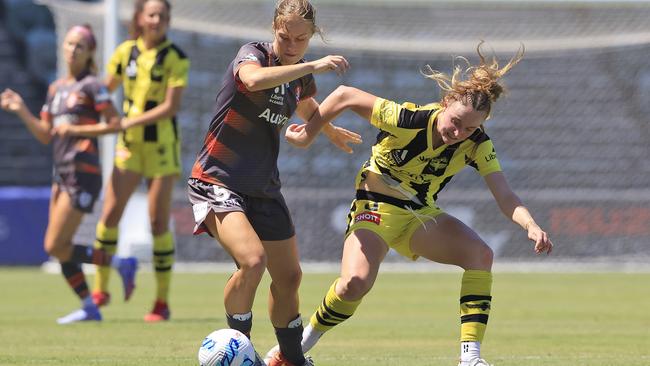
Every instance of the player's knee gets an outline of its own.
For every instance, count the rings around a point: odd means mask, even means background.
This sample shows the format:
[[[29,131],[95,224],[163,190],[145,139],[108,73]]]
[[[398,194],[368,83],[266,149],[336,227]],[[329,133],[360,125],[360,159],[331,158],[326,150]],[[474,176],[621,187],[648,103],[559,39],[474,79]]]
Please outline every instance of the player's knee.
[[[483,245],[479,255],[479,259],[481,264],[486,267],[491,268],[492,264],[493,264],[494,254],[493,250],[487,245]]]
[[[354,301],[360,299],[370,290],[372,286],[372,282],[367,278],[357,276],[353,276],[346,279],[341,278],[339,281],[339,286],[336,288],[341,291],[338,295],[345,300]]]
[[[238,260],[239,269],[243,277],[248,281],[259,282],[261,279],[266,269],[266,258],[264,254],[258,255],[250,256],[242,260]]]
[[[289,293],[297,293],[300,286],[301,281],[302,277],[302,272],[300,268],[298,268],[284,274],[278,278],[274,278],[273,280],[279,290]]]
[[[119,220],[120,222],[122,212],[120,212],[116,210],[111,210],[107,212],[102,214],[102,216],[100,220],[106,227],[117,227],[119,224]]]
[[[493,262],[494,255],[493,250],[486,244],[484,243],[473,250],[472,255],[467,258],[466,263],[460,266],[467,270],[490,270],[492,266]]]
[[[68,260],[69,254],[64,245],[55,240],[47,239],[44,242],[44,249],[46,253],[50,256],[54,257],[63,262]]]
[[[163,234],[167,232],[168,230],[168,220],[165,220],[157,218],[152,218],[150,222],[151,226],[152,234],[155,236]]]

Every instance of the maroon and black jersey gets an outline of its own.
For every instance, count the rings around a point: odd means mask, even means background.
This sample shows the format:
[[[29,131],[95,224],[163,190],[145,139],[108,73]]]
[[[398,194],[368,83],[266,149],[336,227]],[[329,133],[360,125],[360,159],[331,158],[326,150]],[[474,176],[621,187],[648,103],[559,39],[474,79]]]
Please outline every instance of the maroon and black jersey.
[[[94,75],[83,74],[75,82],[71,83],[62,79],[54,82],[49,88],[46,102],[41,111],[41,119],[49,122],[54,126],[65,124],[83,125],[99,123],[100,112],[112,103],[107,89]],[[77,136],[71,136],[63,137],[55,136],[52,141],[53,146],[54,174],[81,173],[100,175],[101,173],[98,150],[98,143],[96,138]]]
[[[280,183],[277,162],[279,152],[280,134],[283,127],[296,110],[299,101],[313,96],[316,92],[315,80],[311,74],[273,88],[254,92],[247,90],[239,78],[238,73],[240,66],[249,63],[256,63],[263,67],[280,66],[279,61],[273,52],[271,43],[255,42],[243,45],[224,76],[221,89],[216,98],[216,110],[202,148],[192,169],[191,177],[213,184],[225,186],[237,192],[256,197],[277,197],[280,193]]]

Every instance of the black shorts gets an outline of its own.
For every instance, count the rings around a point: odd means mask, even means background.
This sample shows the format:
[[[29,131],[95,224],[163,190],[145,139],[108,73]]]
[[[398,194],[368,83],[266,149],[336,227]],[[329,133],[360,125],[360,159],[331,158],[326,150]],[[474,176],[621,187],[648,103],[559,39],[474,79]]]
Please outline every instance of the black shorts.
[[[253,197],[238,193],[226,187],[211,184],[191,177],[188,181],[188,196],[193,208],[195,222],[194,235],[205,232],[211,235],[205,225],[204,221],[210,211],[217,213],[239,211],[246,215],[251,225],[261,240],[268,241],[286,240],[294,236],[295,231],[288,208],[282,196],[275,198]]]
[[[53,179],[55,184],[59,186],[61,190],[66,192],[70,196],[73,208],[85,213],[91,213],[98,198],[101,192],[102,183],[102,179],[101,175],[77,172],[69,173],[55,173]]]

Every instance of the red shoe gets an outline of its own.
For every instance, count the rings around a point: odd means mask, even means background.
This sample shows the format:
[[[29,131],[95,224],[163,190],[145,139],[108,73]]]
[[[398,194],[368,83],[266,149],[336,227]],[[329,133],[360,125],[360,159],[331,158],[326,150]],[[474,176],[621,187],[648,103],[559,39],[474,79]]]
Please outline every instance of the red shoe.
[[[167,303],[162,301],[157,300],[154,305],[154,307],[152,311],[144,316],[144,321],[150,323],[154,323],[169,320],[170,316],[170,311]]]
[[[93,292],[91,296],[92,296],[92,300],[94,304],[98,307],[100,307],[105,306],[109,304],[111,298],[110,293],[106,292],[99,291],[97,292]]]
[[[287,361],[285,357],[279,351],[274,353],[272,357],[263,359],[267,366],[295,366],[288,361]],[[313,366],[314,363],[311,357],[305,355],[305,363],[298,366]]]

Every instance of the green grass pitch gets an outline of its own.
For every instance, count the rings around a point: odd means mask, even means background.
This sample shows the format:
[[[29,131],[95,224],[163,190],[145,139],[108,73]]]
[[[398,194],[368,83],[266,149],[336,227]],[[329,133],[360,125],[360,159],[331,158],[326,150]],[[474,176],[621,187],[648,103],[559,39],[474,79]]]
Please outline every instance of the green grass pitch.
[[[144,324],[141,319],[150,306],[153,296],[153,274],[141,273],[134,297],[128,304],[121,301],[118,281],[112,281],[113,304],[103,310],[104,322],[58,326],[54,320],[79,306],[60,275],[43,274],[40,270],[1,268],[0,273],[0,365],[197,365],[196,353],[203,337],[215,329],[225,327],[222,299],[223,286],[229,273],[175,274],[172,286],[172,321],[162,324]],[[650,274],[598,273],[563,274],[559,273],[495,273],[493,289],[493,307],[485,341],[482,347],[484,358],[498,366],[530,366],[537,365],[570,366],[635,366],[650,365]],[[435,365],[456,365],[458,353],[458,300],[460,273],[433,272],[429,273],[381,273],[374,289],[365,299],[355,316],[326,335],[312,353],[318,366]],[[253,341],[262,354],[275,343],[266,308],[268,274],[257,295],[254,311]],[[303,319],[308,319],[336,275],[305,273],[301,290]]]

